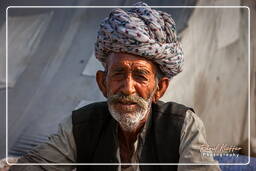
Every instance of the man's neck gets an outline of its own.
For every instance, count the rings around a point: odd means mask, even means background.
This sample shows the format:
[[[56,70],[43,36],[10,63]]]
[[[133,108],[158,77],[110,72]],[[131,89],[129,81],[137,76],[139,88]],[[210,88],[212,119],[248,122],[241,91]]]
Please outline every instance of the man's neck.
[[[128,146],[133,145],[135,142],[139,133],[143,130],[144,126],[147,121],[149,117],[152,112],[151,109],[150,109],[145,116],[140,122],[138,125],[138,126],[131,130],[124,130],[120,124],[118,124],[118,135],[119,143],[120,141]]]
[[[122,128],[119,124],[118,129],[118,137],[120,152],[121,162],[124,163],[130,163],[131,161],[132,156],[135,151],[134,144],[136,142],[138,135],[142,131],[147,120],[150,112],[149,112],[136,128],[132,130],[127,131],[127,130],[122,129]]]
[[[127,146],[130,146],[134,144],[136,140],[138,135],[141,131],[143,128],[145,124],[145,122],[144,122],[139,125],[139,126],[132,130],[127,131],[127,130],[122,129],[122,128],[119,124],[118,129],[118,133],[119,141],[120,141]]]
[[[145,122],[144,123],[140,125],[141,126],[137,128],[132,131],[126,131],[122,129],[120,125],[118,127],[118,139],[119,143],[120,153],[121,162],[124,163],[131,163],[132,161],[132,157],[135,151],[134,143],[136,142],[138,134],[140,133],[144,126]]]

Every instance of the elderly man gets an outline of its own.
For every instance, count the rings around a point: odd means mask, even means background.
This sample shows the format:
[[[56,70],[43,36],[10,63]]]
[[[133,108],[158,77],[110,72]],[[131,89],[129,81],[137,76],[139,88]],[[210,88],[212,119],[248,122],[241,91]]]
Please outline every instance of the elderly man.
[[[168,87],[171,78],[181,72],[183,61],[183,54],[180,44],[177,39],[174,21],[169,14],[152,9],[144,3],[136,3],[137,7],[126,10],[118,9],[113,10],[108,17],[101,23],[95,48],[96,56],[102,63],[106,70],[97,72],[96,77],[97,83],[103,95],[107,98],[107,102],[100,102],[91,104],[74,111],[71,116],[61,123],[58,134],[52,135],[47,143],[41,145],[28,154],[19,159],[18,163],[95,163],[94,165],[65,166],[61,165],[19,166],[13,166],[10,170],[71,170],[75,168],[79,170],[112,170],[133,171],[144,170],[148,171],[159,170],[219,170],[218,164],[212,157],[201,155],[200,146],[207,144],[205,137],[205,129],[201,120],[196,116],[191,108],[172,102],[164,103],[159,100],[164,94]],[[97,163],[114,163],[113,165],[99,166]],[[176,164],[192,163],[197,165],[178,165]],[[217,165],[199,165],[208,163]]]

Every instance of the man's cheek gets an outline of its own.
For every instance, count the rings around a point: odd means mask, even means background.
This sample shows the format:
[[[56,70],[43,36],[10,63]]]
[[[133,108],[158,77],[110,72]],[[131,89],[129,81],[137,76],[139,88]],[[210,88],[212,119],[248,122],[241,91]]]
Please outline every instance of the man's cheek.
[[[113,83],[109,83],[107,86],[107,91],[106,89],[108,96],[108,97],[113,95],[117,93],[115,93],[116,89],[117,89],[115,84]]]

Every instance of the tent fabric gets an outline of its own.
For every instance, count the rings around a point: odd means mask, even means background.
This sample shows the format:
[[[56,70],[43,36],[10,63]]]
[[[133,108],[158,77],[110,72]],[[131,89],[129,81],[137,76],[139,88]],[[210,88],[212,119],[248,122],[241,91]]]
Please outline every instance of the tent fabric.
[[[182,34],[182,41],[185,59],[184,66],[184,70],[179,77],[173,79],[166,94],[163,98],[165,101],[172,100],[184,103],[189,106],[193,106],[196,112],[203,119],[206,129],[208,142],[213,145],[220,144],[231,144],[238,145],[248,137],[248,66],[248,22],[247,9],[231,8],[216,8],[206,9],[199,8],[194,11],[189,21],[188,27]],[[211,0],[212,5],[218,5],[213,2],[218,2]],[[204,2],[199,1],[198,6]],[[229,124],[227,126],[227,120]]]
[[[48,13],[24,17],[9,17],[8,22],[9,27],[7,31],[11,34],[8,34],[8,49],[15,49],[8,51],[8,55],[13,57],[8,59],[8,87],[13,87],[16,81],[25,69],[29,63],[29,59],[32,55],[39,44],[42,37],[48,26],[51,19],[52,13]],[[0,62],[1,73],[4,73],[6,66],[6,60],[5,55],[1,55],[1,64]],[[0,88],[5,87],[5,82],[6,78],[5,74],[0,74]],[[6,33],[5,32],[6,22],[2,27],[0,34],[2,35]],[[5,51],[5,47],[1,46],[0,50],[3,52]],[[16,27],[12,27],[13,24]],[[20,23],[18,25],[15,23]]]

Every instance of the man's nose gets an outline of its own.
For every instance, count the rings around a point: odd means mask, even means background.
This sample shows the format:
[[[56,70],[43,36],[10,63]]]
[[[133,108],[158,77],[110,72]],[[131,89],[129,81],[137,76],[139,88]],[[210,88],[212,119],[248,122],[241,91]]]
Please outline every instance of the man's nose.
[[[136,93],[136,91],[134,85],[134,81],[130,75],[126,77],[123,81],[122,87],[121,89],[121,93],[123,93],[125,95],[130,95]]]

